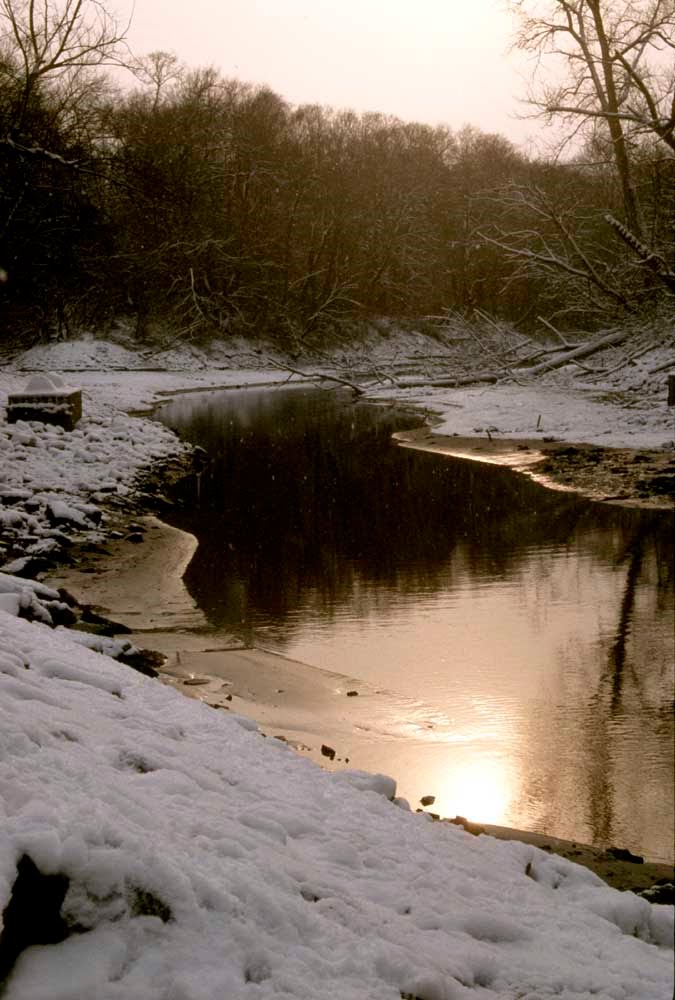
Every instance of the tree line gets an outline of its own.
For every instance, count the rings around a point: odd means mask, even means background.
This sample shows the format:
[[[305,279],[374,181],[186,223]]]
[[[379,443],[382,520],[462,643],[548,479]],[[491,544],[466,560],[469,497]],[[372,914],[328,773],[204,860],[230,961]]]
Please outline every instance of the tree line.
[[[503,137],[467,127],[460,130],[311,105],[292,106],[270,89],[225,78],[214,69],[186,69],[173,54],[158,52],[137,60],[124,49],[124,31],[94,0],[0,0],[0,334],[9,339],[60,336],[127,318],[141,340],[167,329],[186,338],[240,335],[267,339],[287,348],[303,343],[324,343],[377,317],[414,320],[486,312],[530,331],[545,321],[563,329],[596,327],[627,311],[652,309],[675,294],[675,188],[672,0],[627,0],[619,5],[598,0],[548,0],[546,17],[516,0],[521,46],[566,57],[567,74],[531,97],[534,112],[563,121],[563,140],[574,145],[546,156],[529,156]],[[108,73],[110,63],[123,64],[134,74],[131,87],[114,86]]]

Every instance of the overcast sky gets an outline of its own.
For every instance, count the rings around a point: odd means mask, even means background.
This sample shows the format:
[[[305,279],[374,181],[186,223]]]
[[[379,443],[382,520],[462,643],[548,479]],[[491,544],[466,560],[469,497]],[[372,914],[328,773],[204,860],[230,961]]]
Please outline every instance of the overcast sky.
[[[136,0],[128,41],[136,56],[159,50],[173,51],[191,68],[215,65],[223,74],[245,82],[264,83],[293,104],[316,103],[362,111],[377,111],[431,124],[446,123],[456,130],[468,122],[485,131],[500,132],[519,144],[536,132],[535,125],[517,120],[518,96],[524,94],[527,63],[522,55],[508,55],[515,25],[504,0]],[[117,0],[118,13],[128,12],[133,4]]]

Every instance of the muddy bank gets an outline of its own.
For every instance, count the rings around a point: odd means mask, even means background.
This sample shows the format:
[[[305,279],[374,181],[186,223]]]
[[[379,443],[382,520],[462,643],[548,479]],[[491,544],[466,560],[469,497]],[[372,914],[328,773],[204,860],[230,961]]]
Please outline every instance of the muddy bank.
[[[75,595],[78,600],[135,632],[201,628],[206,626],[205,618],[183,585],[182,577],[197,547],[195,538],[160,521],[156,516],[136,517],[132,530],[124,538],[113,540],[75,556],[72,565],[61,566],[48,575],[49,586],[61,587]]]
[[[400,445],[503,466],[528,475],[545,486],[577,492],[593,500],[654,509],[672,509],[675,496],[675,452],[662,450],[640,450],[625,448],[601,448],[593,445],[573,444],[537,439],[514,440],[510,439],[451,436],[436,434],[426,427],[397,433],[393,436]]]

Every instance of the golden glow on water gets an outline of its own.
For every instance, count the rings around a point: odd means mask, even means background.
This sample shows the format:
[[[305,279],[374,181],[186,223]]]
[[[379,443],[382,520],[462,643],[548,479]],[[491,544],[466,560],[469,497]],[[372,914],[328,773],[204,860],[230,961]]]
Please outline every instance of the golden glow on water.
[[[517,796],[517,777],[510,762],[497,756],[475,757],[459,764],[449,755],[447,768],[441,767],[429,777],[436,794],[436,801],[431,809],[447,816],[462,815],[474,821],[502,825],[507,823],[510,805]]]

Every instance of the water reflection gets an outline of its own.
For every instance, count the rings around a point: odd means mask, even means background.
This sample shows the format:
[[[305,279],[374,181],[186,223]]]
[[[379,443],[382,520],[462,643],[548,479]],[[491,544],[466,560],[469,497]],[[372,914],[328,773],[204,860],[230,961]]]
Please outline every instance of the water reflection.
[[[491,756],[472,760],[463,767],[442,768],[437,775],[428,775],[430,780],[438,791],[434,808],[440,808],[439,803],[450,802],[461,802],[465,810],[460,815],[481,817],[482,822],[501,825],[517,790],[519,777],[510,761]]]
[[[390,434],[407,422],[391,410],[351,404],[332,392],[290,390],[188,396],[164,409],[162,419],[208,450],[212,461],[173,521],[198,536],[201,543],[184,581],[214,628],[238,631],[248,641],[390,691],[417,708],[400,712],[384,755],[373,748],[375,765],[393,772],[410,795],[435,793],[437,810],[598,843],[616,842],[656,857],[672,856],[673,805],[672,636],[673,604],[672,516],[589,504],[569,494],[548,491],[503,469],[399,448],[389,443]]]

